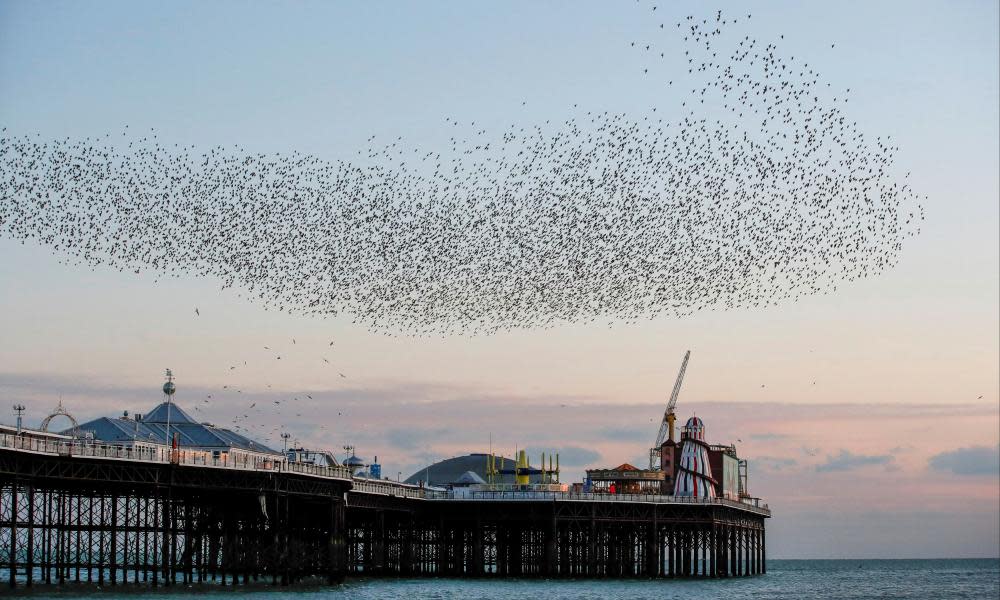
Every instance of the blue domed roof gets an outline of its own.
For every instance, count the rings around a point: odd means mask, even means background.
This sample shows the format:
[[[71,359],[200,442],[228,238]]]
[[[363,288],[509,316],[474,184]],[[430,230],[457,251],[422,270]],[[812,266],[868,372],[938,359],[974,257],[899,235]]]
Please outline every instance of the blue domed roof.
[[[169,422],[174,425],[184,423],[194,424],[198,422],[184,411],[175,403],[171,403],[163,402],[141,417],[144,422],[153,423],[166,423],[169,417]]]

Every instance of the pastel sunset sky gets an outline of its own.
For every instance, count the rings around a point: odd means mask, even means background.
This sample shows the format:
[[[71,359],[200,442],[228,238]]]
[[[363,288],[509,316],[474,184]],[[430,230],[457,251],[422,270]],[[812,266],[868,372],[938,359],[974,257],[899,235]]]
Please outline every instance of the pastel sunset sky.
[[[0,422],[14,421],[8,405],[25,403],[29,425],[35,425],[61,401],[78,419],[148,410],[159,401],[164,367],[178,374],[176,402],[196,417],[225,426],[252,403],[287,402],[282,413],[252,412],[260,438],[280,448],[277,432],[287,430],[303,445],[337,449],[352,443],[363,458],[378,456],[385,475],[406,477],[428,462],[490,448],[510,456],[516,447],[561,454],[564,481],[579,481],[585,468],[645,462],[684,351],[693,351],[677,410],[682,420],[697,412],[712,443],[734,443],[750,463],[750,490],[774,509],[767,536],[771,557],[935,557],[1000,555],[1000,155],[997,2],[897,2],[718,2],[721,10],[752,12],[754,36],[778,39],[853,93],[849,114],[870,135],[891,135],[900,147],[897,164],[928,199],[922,234],[908,242],[898,267],[875,278],[843,285],[837,292],[762,310],[700,313],[684,319],[578,325],[477,336],[399,337],[370,332],[344,317],[321,319],[268,311],[211,279],[161,277],[70,265],[48,247],[0,240]],[[671,106],[670,94],[642,77],[628,42],[651,28],[647,13],[633,3],[474,3],[149,3],[0,2],[0,124],[9,134],[61,138],[154,128],[166,141],[204,148],[235,144],[260,152],[304,151],[328,160],[349,159],[370,135],[401,136],[424,148],[443,142],[445,117],[493,125],[563,119],[573,105],[640,114],[652,105]],[[717,5],[670,2],[667,18],[714,12]]]

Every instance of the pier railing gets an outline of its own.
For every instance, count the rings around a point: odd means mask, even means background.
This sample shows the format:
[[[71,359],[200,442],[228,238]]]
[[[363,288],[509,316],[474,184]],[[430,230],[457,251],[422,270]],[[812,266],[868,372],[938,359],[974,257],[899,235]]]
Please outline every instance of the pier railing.
[[[445,499],[449,497],[449,492],[408,484],[383,480],[376,480],[355,478],[352,483],[352,492],[356,492],[408,498],[429,499]]]
[[[143,445],[123,445],[77,440],[68,441],[43,439],[32,437],[2,434],[0,438],[0,447],[40,454],[66,457],[70,456],[164,464],[171,463],[179,465],[245,470],[287,472],[327,478],[350,479],[351,475],[349,468],[339,466],[329,467],[303,463],[291,463],[280,457],[272,457],[242,453],[234,453],[197,450],[171,449],[163,446]]]
[[[721,505],[756,512],[761,514],[770,515],[769,507],[758,498],[746,498],[742,500],[735,500],[724,498],[702,498],[656,494],[626,494],[584,493],[541,491],[484,490],[482,491],[470,491],[461,495],[449,493],[447,499],[462,500],[529,501],[546,500],[600,502],[650,503],[663,504],[708,504]]]

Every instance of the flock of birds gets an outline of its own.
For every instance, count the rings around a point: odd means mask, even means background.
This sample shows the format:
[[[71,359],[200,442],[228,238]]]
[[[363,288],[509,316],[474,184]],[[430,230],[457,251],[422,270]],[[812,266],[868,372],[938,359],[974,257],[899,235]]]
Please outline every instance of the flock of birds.
[[[0,141],[0,235],[48,246],[65,260],[127,271],[214,277],[276,310],[323,315],[345,314],[375,331],[407,335],[486,333],[567,323],[633,321],[664,315],[683,317],[702,310],[759,308],[833,291],[842,283],[876,275],[898,262],[905,239],[917,233],[924,213],[917,194],[895,168],[896,147],[889,138],[870,138],[844,113],[849,91],[836,92],[807,61],[783,55],[778,41],[766,43],[746,34],[751,15],[691,17],[667,23],[653,6],[653,27],[663,38],[630,44],[641,56],[641,76],[661,78],[668,99],[682,89],[678,107],[657,106],[644,116],[583,110],[558,124],[516,125],[496,132],[446,119],[454,134],[446,146],[429,151],[410,146],[401,137],[381,145],[372,137],[355,162],[328,161],[316,156],[252,153],[235,146],[204,151],[162,144],[155,133],[54,140],[3,133]]]
[[[301,428],[293,426],[305,422],[314,424],[317,435],[326,436],[332,433],[327,424],[310,421],[313,415],[309,414],[323,399],[306,392],[294,393],[279,393],[267,383],[265,394],[244,393],[238,382],[243,370],[260,369],[259,360],[250,365],[247,359],[228,366],[227,373],[229,382],[212,391],[192,407],[200,420],[208,419],[209,413],[219,414],[216,409],[238,407],[230,424],[232,430],[252,439],[262,440],[273,446],[282,444],[278,440],[282,433]],[[294,361],[313,360],[315,348],[309,347],[303,348],[307,356],[292,351],[288,344],[284,344],[284,350],[274,346],[261,346],[266,360],[290,360]],[[347,379],[346,375],[335,366],[326,355],[328,350],[333,350],[335,342],[331,340],[318,355],[326,367],[333,370],[336,378]],[[337,413],[337,417],[343,417],[345,409],[341,408]],[[291,338],[291,346],[299,346],[295,338]],[[196,315],[201,316],[200,310],[195,308]],[[259,355],[250,359],[261,359]]]

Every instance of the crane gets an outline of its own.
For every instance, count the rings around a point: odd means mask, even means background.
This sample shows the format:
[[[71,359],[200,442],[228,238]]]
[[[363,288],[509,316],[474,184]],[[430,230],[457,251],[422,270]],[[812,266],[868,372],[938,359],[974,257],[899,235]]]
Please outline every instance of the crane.
[[[675,407],[690,356],[690,350],[688,350],[685,355],[666,408],[662,422],[657,436],[655,444],[650,450],[650,469],[660,469],[658,458],[660,457],[661,446],[666,439],[674,440]]]

